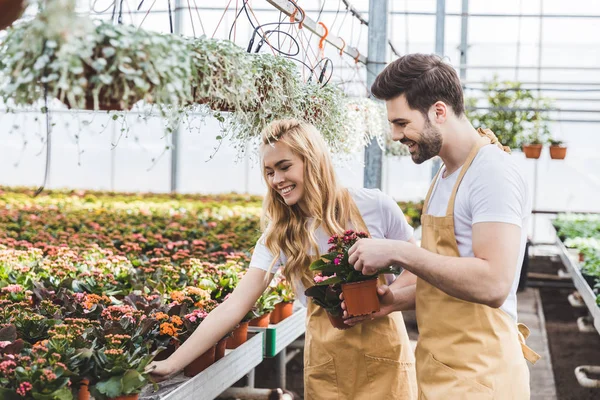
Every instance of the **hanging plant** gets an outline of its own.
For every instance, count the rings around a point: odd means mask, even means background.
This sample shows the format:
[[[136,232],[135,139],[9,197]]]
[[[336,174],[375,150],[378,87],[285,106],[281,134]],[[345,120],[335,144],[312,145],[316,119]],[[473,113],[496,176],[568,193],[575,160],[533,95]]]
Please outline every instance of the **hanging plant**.
[[[193,102],[197,104],[206,104],[216,111],[234,111],[246,109],[258,102],[258,94],[254,83],[255,77],[252,73],[252,60],[246,52],[232,42],[225,40],[218,40],[202,37],[189,42],[191,49],[191,81]]]

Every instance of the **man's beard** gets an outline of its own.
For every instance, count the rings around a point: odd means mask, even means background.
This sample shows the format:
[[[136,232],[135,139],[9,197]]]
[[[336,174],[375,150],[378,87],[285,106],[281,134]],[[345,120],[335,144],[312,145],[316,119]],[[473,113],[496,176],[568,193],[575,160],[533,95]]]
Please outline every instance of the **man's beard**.
[[[425,125],[420,139],[417,143],[417,151],[410,156],[415,164],[420,164],[438,155],[441,149],[443,141],[441,133],[438,128],[434,127],[430,122],[429,118],[426,117]]]

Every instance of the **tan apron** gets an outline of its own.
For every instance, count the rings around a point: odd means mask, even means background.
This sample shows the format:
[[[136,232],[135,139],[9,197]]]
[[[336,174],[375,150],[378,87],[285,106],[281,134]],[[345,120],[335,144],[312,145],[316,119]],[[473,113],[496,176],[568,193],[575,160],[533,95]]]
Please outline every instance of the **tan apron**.
[[[325,310],[314,304],[308,297],[304,357],[304,366],[305,400],[416,400],[418,391],[416,381],[415,360],[401,312],[394,312],[387,316],[370,321],[366,321],[347,330],[338,330],[331,325]],[[380,275],[380,284],[385,284],[385,278]],[[304,280],[305,288],[313,284]]]
[[[517,323],[504,311],[479,304],[458,299],[447,294],[419,278],[416,291],[416,308],[419,336],[416,354],[416,363],[420,400],[456,399],[465,400],[518,400],[530,398],[529,373],[525,360],[535,363],[539,356],[524,344],[524,340],[529,333],[525,326]],[[449,200],[446,216],[435,217],[426,213],[437,176],[430,188],[425,201],[422,218],[422,248],[446,256],[460,257],[455,236],[453,215],[456,193],[465,174],[478,152],[484,145],[497,142],[489,130],[479,131],[481,139],[470,153],[461,170]]]

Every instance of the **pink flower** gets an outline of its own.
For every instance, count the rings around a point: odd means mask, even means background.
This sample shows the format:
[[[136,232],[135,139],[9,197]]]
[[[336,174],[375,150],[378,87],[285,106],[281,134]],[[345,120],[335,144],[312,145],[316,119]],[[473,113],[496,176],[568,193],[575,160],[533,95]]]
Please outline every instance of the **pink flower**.
[[[341,263],[341,259],[338,257],[337,256],[334,260],[334,264],[337,265],[339,265]]]
[[[31,383],[27,382],[23,382],[23,384],[22,382],[17,390],[16,389],[17,394],[23,397],[25,397],[28,391],[30,391],[33,387]]]

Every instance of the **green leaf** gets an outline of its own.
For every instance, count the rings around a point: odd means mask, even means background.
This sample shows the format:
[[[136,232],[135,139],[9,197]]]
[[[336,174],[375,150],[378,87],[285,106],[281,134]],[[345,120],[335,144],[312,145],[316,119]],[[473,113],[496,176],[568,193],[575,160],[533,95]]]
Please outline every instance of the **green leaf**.
[[[53,392],[49,394],[32,393],[32,397],[36,400],[73,400],[73,394],[70,389],[66,387],[62,387],[62,388]]]
[[[144,386],[146,382],[146,380],[138,371],[134,370],[129,370],[123,375],[122,382],[122,388],[123,394],[129,394],[137,392],[140,388]]]
[[[96,383],[95,387],[98,392],[105,395],[109,398],[117,397],[123,393],[122,377],[118,376],[114,376],[110,378],[110,379]]]

